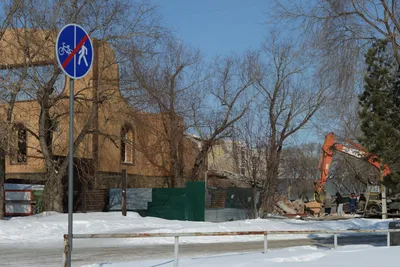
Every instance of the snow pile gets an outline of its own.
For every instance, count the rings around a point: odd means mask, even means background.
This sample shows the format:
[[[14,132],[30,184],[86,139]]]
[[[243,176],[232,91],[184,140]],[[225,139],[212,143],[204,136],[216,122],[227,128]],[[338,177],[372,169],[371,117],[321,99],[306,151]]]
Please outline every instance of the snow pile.
[[[352,219],[340,221],[306,221],[291,219],[262,219],[228,222],[222,223],[175,221],[149,217],[142,217],[132,211],[125,217],[119,212],[110,212],[108,213],[79,213],[74,215],[73,234],[113,233],[133,233],[146,232],[150,233],[169,232],[175,233],[182,232],[215,232],[248,231],[291,230],[334,230],[357,229],[387,229],[390,220]],[[0,221],[0,244],[22,244],[26,245],[39,244],[46,246],[63,246],[63,235],[67,233],[68,214],[61,214],[53,212],[47,212],[35,216],[15,218]],[[262,240],[262,236],[228,236],[224,237],[186,237],[179,239],[184,243],[196,243],[257,241]],[[173,243],[173,238],[140,238],[136,239],[109,239],[104,242],[89,240],[79,240],[80,244],[94,244],[101,247],[103,243],[110,244],[114,242],[119,244],[123,243],[138,244]],[[299,235],[271,235],[268,239],[291,239],[308,237]]]
[[[298,267],[323,266],[345,267],[355,265],[365,267],[399,267],[399,257],[400,247],[373,247],[365,245],[359,245],[357,246],[348,246],[342,247],[336,250],[328,249],[319,249],[308,246],[269,251],[267,255],[260,253],[231,254],[211,257],[189,258],[179,259],[179,266],[203,267],[226,266],[251,267],[259,267],[263,266],[274,267],[283,267],[294,266]],[[109,263],[86,265],[81,267],[147,267],[156,266],[169,267],[173,266],[173,260],[169,259],[159,260],[133,261],[122,263]]]

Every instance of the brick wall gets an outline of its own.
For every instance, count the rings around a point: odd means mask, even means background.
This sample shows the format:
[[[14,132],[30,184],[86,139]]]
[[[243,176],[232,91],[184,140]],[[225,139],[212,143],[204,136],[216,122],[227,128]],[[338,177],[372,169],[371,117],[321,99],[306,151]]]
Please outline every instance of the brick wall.
[[[94,211],[106,211],[108,203],[109,191],[108,189],[99,189],[95,190],[91,190],[86,192],[86,210],[87,212]]]

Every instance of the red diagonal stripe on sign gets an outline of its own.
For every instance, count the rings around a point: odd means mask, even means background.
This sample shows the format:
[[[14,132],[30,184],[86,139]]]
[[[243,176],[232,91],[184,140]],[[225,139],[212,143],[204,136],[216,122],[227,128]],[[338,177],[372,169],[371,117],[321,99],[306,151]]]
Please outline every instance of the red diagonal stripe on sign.
[[[88,41],[88,35],[85,35],[75,48],[72,52],[66,59],[63,63],[62,65],[64,69],[69,63],[78,51],[86,41],[87,39]]]

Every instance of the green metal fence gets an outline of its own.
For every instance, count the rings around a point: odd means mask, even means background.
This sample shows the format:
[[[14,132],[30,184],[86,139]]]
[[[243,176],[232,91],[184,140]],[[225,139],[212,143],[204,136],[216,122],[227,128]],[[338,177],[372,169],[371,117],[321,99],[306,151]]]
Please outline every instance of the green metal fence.
[[[156,217],[173,220],[180,220],[201,221],[205,221],[205,186],[204,182],[187,182],[186,187],[184,188],[171,188],[135,189],[127,189],[127,205],[129,210],[135,211],[139,212],[142,216],[147,216]],[[109,210],[116,211],[121,209],[121,204],[122,200],[121,195],[121,189],[114,188],[116,189],[110,189],[109,200]]]
[[[152,191],[152,202],[148,203],[148,208],[146,214],[148,216],[156,217],[174,220],[186,220],[186,205],[185,201],[186,195],[186,188],[154,188]]]
[[[205,213],[205,186],[204,182],[188,182],[185,188],[156,188],[152,190],[152,202],[149,203],[146,215],[149,216],[175,220],[204,221]]]
[[[188,182],[186,185],[186,219],[192,221],[204,221],[205,219],[205,183],[203,182]]]

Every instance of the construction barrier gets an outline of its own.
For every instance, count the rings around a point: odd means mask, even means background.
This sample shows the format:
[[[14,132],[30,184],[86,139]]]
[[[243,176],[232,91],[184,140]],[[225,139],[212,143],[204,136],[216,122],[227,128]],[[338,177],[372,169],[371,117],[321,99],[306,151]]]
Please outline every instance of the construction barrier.
[[[338,245],[338,234],[363,233],[387,233],[387,246],[391,245],[390,234],[396,232],[400,233],[400,229],[374,230],[367,230],[355,229],[353,230],[317,230],[313,231],[311,230],[291,231],[293,230],[285,231],[251,231],[229,232],[205,232],[171,233],[142,233],[120,234],[73,234],[72,238],[75,239],[102,238],[143,238],[166,237],[174,237],[174,267],[178,267],[179,241],[179,237],[209,236],[239,236],[260,235],[264,237],[264,253],[268,253],[268,235],[280,235],[284,234],[288,235],[315,234],[326,234],[333,235],[334,245],[334,249],[336,249]],[[69,252],[68,236],[67,233],[64,237],[63,267],[67,267],[67,255]]]

